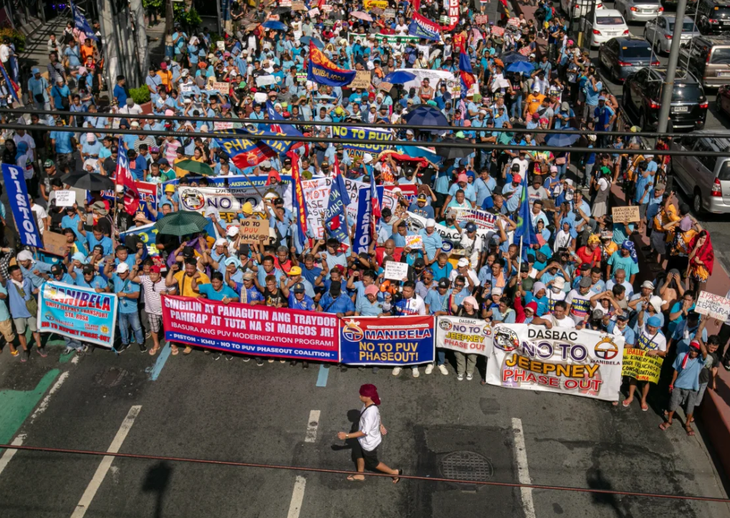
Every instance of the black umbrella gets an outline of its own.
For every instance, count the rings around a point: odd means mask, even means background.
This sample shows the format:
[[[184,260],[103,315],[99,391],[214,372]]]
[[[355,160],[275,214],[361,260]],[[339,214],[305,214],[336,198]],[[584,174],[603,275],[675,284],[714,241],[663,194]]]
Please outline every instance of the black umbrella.
[[[95,191],[114,190],[114,183],[110,178],[94,172],[81,171],[79,172],[72,172],[62,177],[62,181],[70,186],[91,191]]]
[[[464,148],[456,147],[444,146],[437,149],[436,154],[448,160],[449,159],[464,158],[475,152],[473,148]],[[452,144],[457,143],[466,143],[465,140],[444,139],[443,142]]]

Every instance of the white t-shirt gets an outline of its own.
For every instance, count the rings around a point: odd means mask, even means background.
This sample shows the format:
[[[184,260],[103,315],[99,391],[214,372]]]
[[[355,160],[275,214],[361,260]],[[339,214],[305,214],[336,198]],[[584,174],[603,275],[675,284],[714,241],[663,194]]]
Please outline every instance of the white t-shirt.
[[[365,434],[363,437],[359,437],[358,440],[363,450],[370,451],[374,450],[382,441],[382,436],[380,430],[381,423],[379,410],[378,406],[374,404],[367,407],[363,405],[361,412],[359,424],[359,430]]]
[[[40,234],[43,234],[45,230],[45,219],[48,215],[44,208],[36,203],[32,203],[31,210],[36,217],[36,220]]]
[[[637,339],[636,344],[637,348],[649,351],[652,350],[657,350],[661,352],[666,351],[666,338],[660,329],[656,334],[650,334],[646,329],[645,324],[641,330]]]
[[[574,329],[576,325],[574,321],[571,317],[567,316],[562,319],[557,319],[553,314],[552,316],[553,328],[570,329]]]
[[[12,137],[16,145],[21,142],[25,142],[28,146],[28,150],[27,154],[32,163],[35,159],[34,152],[36,145],[34,140],[27,132],[22,136],[16,134]]]

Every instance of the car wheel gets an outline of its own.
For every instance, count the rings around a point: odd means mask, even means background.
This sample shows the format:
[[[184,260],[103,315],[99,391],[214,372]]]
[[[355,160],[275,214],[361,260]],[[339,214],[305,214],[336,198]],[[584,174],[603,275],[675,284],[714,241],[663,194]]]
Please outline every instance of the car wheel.
[[[704,210],[702,204],[702,196],[700,190],[696,188],[693,195],[692,204],[693,210],[697,215],[701,214]]]

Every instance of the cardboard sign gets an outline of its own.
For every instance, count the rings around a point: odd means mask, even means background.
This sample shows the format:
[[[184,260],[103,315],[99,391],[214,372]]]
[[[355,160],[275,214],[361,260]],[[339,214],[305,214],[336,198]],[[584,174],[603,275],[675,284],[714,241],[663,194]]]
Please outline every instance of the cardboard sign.
[[[423,241],[422,236],[418,235],[407,235],[405,239],[405,247],[413,249],[423,249]]]
[[[530,47],[524,46],[526,47],[523,47],[518,50],[519,54],[523,55],[524,56],[529,57],[529,55],[533,53]]]
[[[224,94],[228,94],[230,90],[230,84],[226,82],[213,82],[211,86],[213,90],[216,90]]]
[[[494,36],[503,36],[504,34],[504,28],[495,26],[494,25],[491,29],[491,34]]]
[[[221,40],[216,42],[216,46],[221,52],[225,51],[225,41]]]
[[[306,11],[308,10],[303,1],[293,1],[291,5],[293,11]]]
[[[386,82],[382,82],[378,84],[377,88],[385,92],[390,92],[390,91],[393,87],[394,86],[390,83]]]
[[[387,19],[392,19],[396,17],[396,13],[395,9],[385,9],[383,13],[383,17]],[[375,11],[374,9],[373,12]]]
[[[233,128],[233,122],[214,122],[214,130],[228,130]]]
[[[638,206],[634,205],[635,206],[628,206],[612,207],[612,216],[614,223],[618,222],[623,223],[640,222],[640,214]]]
[[[74,191],[66,190],[61,190],[55,192],[56,207],[72,207],[76,202],[76,196]]]
[[[246,219],[241,222],[239,229],[239,234],[241,237],[241,243],[253,244],[257,244],[263,239],[268,240],[269,236],[269,228],[270,228],[268,219],[263,219],[259,220],[255,219]]]
[[[318,8],[314,8],[308,11],[309,16],[313,18],[320,14],[320,12]]]
[[[477,25],[484,25],[488,24],[488,16],[486,15],[478,15],[474,17],[474,20]]]
[[[364,0],[363,5],[365,10],[369,10],[373,8],[387,9],[389,6],[388,0]]]
[[[46,231],[43,235],[44,249],[47,253],[58,256],[65,257],[68,253],[68,244],[65,235],[49,231]]]
[[[408,272],[408,264],[392,261],[387,262],[384,274],[385,279],[400,281],[406,279]]]
[[[279,0],[279,6],[282,7],[291,7],[292,5],[292,0]]]
[[[268,74],[270,75],[263,75],[256,78],[256,83],[258,87],[260,87],[272,85],[276,84],[276,77],[272,75]]]
[[[720,320],[724,322],[730,314],[730,299],[704,291],[701,291],[698,299],[696,303],[694,311],[702,315],[707,315],[712,318]]]
[[[355,78],[349,86],[350,88],[355,89],[359,88],[366,89],[370,88],[371,80],[371,71],[357,71]]]

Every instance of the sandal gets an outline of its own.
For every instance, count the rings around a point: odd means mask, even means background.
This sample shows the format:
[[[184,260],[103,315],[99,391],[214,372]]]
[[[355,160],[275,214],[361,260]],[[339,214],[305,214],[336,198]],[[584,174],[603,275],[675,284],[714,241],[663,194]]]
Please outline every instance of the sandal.
[[[158,351],[159,350],[159,346],[157,347],[152,347],[154,348],[150,349],[149,354],[150,356],[154,356]]]
[[[37,354],[42,358],[46,358],[48,355],[48,353],[42,348],[37,347],[36,350],[37,350]]]
[[[188,346],[183,350],[183,354],[186,355],[188,355],[192,353],[193,350],[192,347]]]
[[[359,475],[349,475],[347,478],[348,481],[364,482],[365,478],[366,477],[362,476],[364,478],[354,478]]]
[[[641,406],[641,410],[644,412],[648,411],[649,408],[648,405],[646,405],[642,404]]]
[[[398,476],[397,476],[393,478],[393,482],[394,484],[398,484],[399,483],[401,479],[400,477],[403,473],[403,471],[402,469],[398,469]]]
[[[659,427],[662,431],[665,431],[673,424],[669,422],[664,422],[660,424]]]
[[[179,353],[179,349],[180,348],[172,346],[174,347],[171,347],[171,354],[174,355],[178,355]]]
[[[696,433],[692,430],[693,429],[689,427],[685,429],[687,434],[687,436],[694,436],[695,434]]]
[[[19,351],[17,350],[13,351],[10,352],[11,356],[16,357],[19,355]]]
[[[628,408],[630,405],[632,401],[627,399],[622,402],[622,406],[626,408]]]

